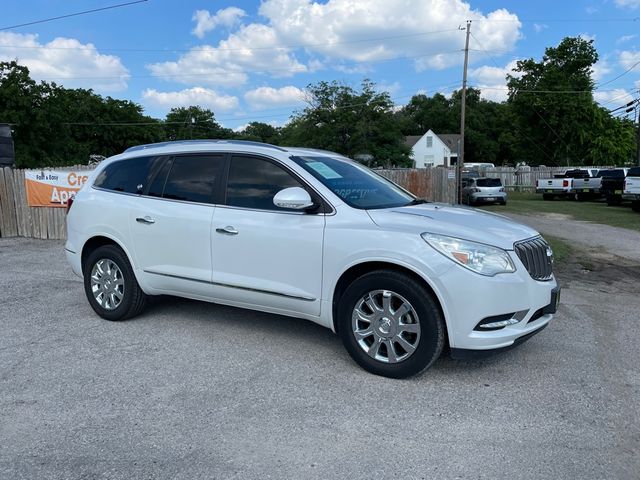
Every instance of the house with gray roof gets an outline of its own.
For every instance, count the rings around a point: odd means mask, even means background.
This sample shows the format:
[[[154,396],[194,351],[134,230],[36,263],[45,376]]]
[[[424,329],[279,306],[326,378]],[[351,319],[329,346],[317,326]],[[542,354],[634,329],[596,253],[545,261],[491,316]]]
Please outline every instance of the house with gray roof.
[[[411,150],[411,155],[416,168],[426,168],[438,166],[447,166],[456,165],[458,156],[459,143],[461,138],[461,134],[435,134],[430,128],[423,136],[409,136],[405,137],[405,143]]]

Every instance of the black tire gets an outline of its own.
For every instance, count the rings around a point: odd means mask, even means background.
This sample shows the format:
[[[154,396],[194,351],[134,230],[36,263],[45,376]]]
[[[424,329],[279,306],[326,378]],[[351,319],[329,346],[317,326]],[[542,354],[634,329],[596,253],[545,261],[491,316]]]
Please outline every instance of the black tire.
[[[631,207],[634,212],[640,212],[640,201],[634,201],[631,203]]]
[[[445,338],[445,326],[443,317],[431,293],[410,276],[388,270],[379,270],[365,274],[354,281],[346,290],[339,301],[337,311],[337,322],[338,332],[345,347],[352,358],[364,369],[374,374],[392,378],[405,378],[419,373],[431,366],[440,355],[443,349]],[[383,321],[389,329],[389,322],[382,312],[378,315],[383,317],[370,321],[371,331],[377,331],[366,338],[361,338],[362,346],[356,338],[354,331],[354,323],[359,324],[354,318],[354,313],[359,305],[365,305],[365,297],[380,305],[385,305],[369,297],[370,293],[379,292],[373,296],[384,297],[383,291],[389,294],[391,304],[406,301],[413,310],[400,317],[405,319],[401,325],[406,326],[407,318],[411,324],[418,324],[418,333],[407,333],[403,331],[398,335],[393,333],[403,329],[396,325],[391,332],[383,332],[394,337],[387,340],[379,340],[376,352],[386,356],[386,361],[373,358],[364,349],[367,344],[370,350],[383,330]],[[409,340],[415,349],[411,353],[403,348],[403,344],[398,342],[398,336]],[[393,356],[397,356],[397,363],[393,363],[387,345],[391,345]],[[377,321],[378,329],[372,327]]]
[[[622,200],[620,196],[616,195],[607,195],[606,197],[606,201],[608,206],[619,206],[622,202]]]
[[[587,200],[588,198],[587,194],[577,193],[575,195],[575,200],[579,202],[583,202]]]
[[[502,205],[505,206],[507,205],[507,201],[506,200],[502,200],[504,201],[498,202]]]
[[[84,263],[83,270],[85,294],[93,310],[101,317],[111,321],[119,321],[134,317],[141,313],[146,306],[147,296],[141,289],[136,279],[130,263],[122,249],[115,245],[104,245],[89,253]],[[112,262],[118,268],[111,270],[115,274],[119,271],[118,279],[122,278],[122,290],[115,293],[120,296],[119,302],[109,305],[108,295],[101,291],[105,306],[101,305],[94,295],[92,283],[92,274],[99,263],[103,266]],[[104,288],[111,288],[110,292],[113,293],[118,287],[111,285],[116,283],[115,278],[108,274],[106,279],[103,283],[108,281],[109,285]],[[98,271],[94,280],[98,278]]]
[[[554,195],[552,194],[543,194],[543,200],[548,201],[550,201],[554,199]]]

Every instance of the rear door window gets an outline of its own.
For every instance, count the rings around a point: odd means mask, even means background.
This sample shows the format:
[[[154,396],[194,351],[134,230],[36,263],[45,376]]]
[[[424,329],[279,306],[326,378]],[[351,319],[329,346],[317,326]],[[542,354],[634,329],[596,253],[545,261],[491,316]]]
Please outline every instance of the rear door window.
[[[161,169],[151,183],[148,195],[174,200],[202,203],[215,203],[214,193],[220,181],[224,163],[224,155],[206,154],[208,155],[194,155],[176,156]]]

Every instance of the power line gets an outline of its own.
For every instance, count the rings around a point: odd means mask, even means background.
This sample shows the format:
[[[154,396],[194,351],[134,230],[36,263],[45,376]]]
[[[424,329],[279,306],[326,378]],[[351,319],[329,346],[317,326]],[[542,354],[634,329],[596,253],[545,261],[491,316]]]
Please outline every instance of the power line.
[[[84,11],[38,20],[29,22],[0,28],[0,31],[8,30],[31,25],[38,24],[71,17],[108,10],[131,5],[146,2],[149,0],[137,0],[128,2]]]
[[[599,83],[598,86],[601,86],[609,84],[625,75],[630,72],[634,69],[639,65],[640,65],[640,61],[638,61],[622,73],[612,79],[608,81],[603,83]]]

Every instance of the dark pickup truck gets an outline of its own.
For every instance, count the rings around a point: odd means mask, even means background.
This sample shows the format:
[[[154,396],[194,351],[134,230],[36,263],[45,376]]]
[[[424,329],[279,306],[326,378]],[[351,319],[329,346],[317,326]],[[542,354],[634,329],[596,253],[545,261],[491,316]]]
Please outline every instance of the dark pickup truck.
[[[629,169],[627,168],[615,168],[613,169],[602,170],[597,174],[602,177],[600,189],[600,194],[604,196],[609,206],[618,205],[622,202],[622,197],[624,186],[625,178]]]

